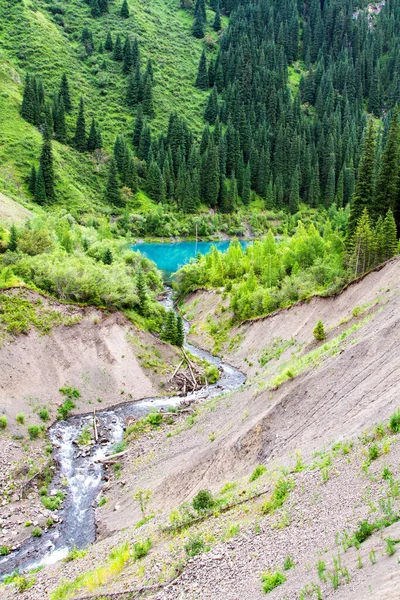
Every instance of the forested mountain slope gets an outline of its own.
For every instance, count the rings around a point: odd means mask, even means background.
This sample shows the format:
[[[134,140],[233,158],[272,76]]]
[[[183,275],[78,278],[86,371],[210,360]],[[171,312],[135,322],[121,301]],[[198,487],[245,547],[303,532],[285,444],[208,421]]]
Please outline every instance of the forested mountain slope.
[[[250,3],[212,1],[206,8],[204,0],[180,5],[172,1],[113,3],[81,0],[50,2],[25,0],[1,1],[1,61],[3,126],[1,178],[4,191],[45,204],[64,204],[78,213],[94,207],[108,207],[113,212],[151,206],[138,189],[144,190],[153,201],[175,211],[196,212],[201,205],[228,213],[258,195],[268,208],[297,210],[301,199],[312,206],[347,205],[354,190],[367,117],[383,119],[377,142],[378,162],[384,146],[392,109],[399,98],[399,1],[391,0],[373,10],[364,3],[351,0],[314,0],[310,2],[261,0]],[[52,140],[55,160],[55,190],[37,173],[42,135]],[[394,212],[399,200],[391,198],[387,204]],[[68,75],[61,88],[62,74]]]

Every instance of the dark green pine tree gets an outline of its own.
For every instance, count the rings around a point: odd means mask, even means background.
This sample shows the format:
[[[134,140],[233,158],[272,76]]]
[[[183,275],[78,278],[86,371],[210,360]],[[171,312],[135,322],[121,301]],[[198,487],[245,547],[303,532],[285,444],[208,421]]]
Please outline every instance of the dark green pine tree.
[[[193,36],[199,39],[205,38],[204,37],[204,18],[201,10],[199,10],[195,15],[194,24],[193,22],[192,30]]]
[[[219,156],[218,149],[211,140],[203,163],[201,180],[202,194],[202,198],[210,207],[214,207],[217,205],[218,199],[220,180],[219,163]]]
[[[213,29],[217,32],[221,30],[221,23],[220,10],[219,1],[217,1],[216,11],[215,14],[215,18],[213,24]]]
[[[241,195],[242,202],[245,206],[249,205],[250,201],[251,187],[251,174],[250,163],[248,163],[245,168],[244,173],[243,181],[242,196]]]
[[[85,152],[87,148],[86,129],[84,109],[84,102],[81,96],[79,107],[74,138],[73,142],[76,149],[82,152]]]
[[[359,221],[365,209],[371,209],[373,201],[375,188],[376,149],[376,135],[373,121],[371,119],[368,126],[363,148],[363,152],[361,157],[357,180],[355,186],[355,190],[352,199],[350,213],[347,230],[347,242],[350,243]]]
[[[183,347],[184,343],[185,336],[184,333],[184,327],[183,320],[181,316],[182,315],[178,315],[176,321],[176,334],[175,345],[179,347]]]
[[[141,315],[145,316],[147,314],[148,304],[148,295],[147,291],[146,280],[142,269],[140,269],[137,276],[136,287],[138,298],[138,311]]]
[[[206,55],[203,49],[201,56],[199,64],[197,76],[195,84],[199,89],[204,90],[209,90],[209,80],[207,68]]]
[[[128,80],[126,98],[127,105],[131,108],[136,108],[138,101],[138,92],[137,83],[135,75],[132,72],[129,76]]]
[[[216,86],[214,86],[209,96],[208,102],[205,111],[204,116],[205,120],[209,122],[210,124],[214,124],[218,114],[218,95],[217,91]]]
[[[132,52],[132,48],[131,43],[128,37],[127,37],[125,41],[125,42],[123,50],[123,72],[125,75],[129,74],[132,68],[133,63]]]
[[[177,337],[177,324],[175,315],[173,310],[171,310],[166,313],[163,330],[162,335],[163,340],[172,344],[175,344]]]
[[[111,158],[110,163],[107,183],[105,197],[106,201],[114,205],[119,207],[123,206],[123,202],[119,188],[118,183],[117,165],[114,158]]]
[[[129,8],[127,2],[127,0],[123,0],[123,1],[120,12],[120,16],[123,18],[129,18]]]
[[[150,76],[147,77],[144,83],[143,90],[142,104],[143,108],[143,113],[149,117],[149,119],[153,117],[155,113],[153,104],[152,85]]]
[[[146,189],[149,196],[152,200],[161,203],[164,199],[164,190],[163,179],[161,171],[159,166],[156,161],[152,160],[150,164],[147,175],[146,184]]]
[[[35,193],[35,189],[36,183],[37,173],[36,169],[34,165],[32,165],[30,173],[28,185],[29,191],[33,194]]]
[[[14,252],[17,250],[18,240],[18,233],[16,228],[14,224],[10,226],[10,233],[7,248],[9,251]]]
[[[380,215],[384,216],[389,209],[394,212],[396,208],[396,204],[399,182],[400,139],[399,114],[397,105],[393,111],[389,130],[385,147],[382,155],[380,168],[376,183],[376,189],[374,207],[372,213],[376,218]]]
[[[104,49],[111,52],[113,49],[113,44],[112,37],[110,32],[108,32],[107,35],[106,40],[104,45]]]
[[[45,183],[43,175],[42,167],[40,165],[39,167],[36,179],[35,190],[34,196],[37,203],[44,206],[47,202]]]
[[[27,74],[25,80],[21,110],[21,116],[28,122],[34,125],[38,125],[38,118],[40,111],[40,109],[35,89],[34,78]]]
[[[93,152],[97,147],[98,139],[96,126],[94,118],[92,118],[92,120],[89,134],[87,142],[87,149],[89,152]]]
[[[59,99],[63,99],[64,109],[66,113],[70,113],[72,109],[72,103],[70,94],[69,85],[68,79],[66,74],[64,73],[62,76],[59,93]]]
[[[139,106],[135,122],[132,141],[135,148],[138,148],[139,146],[141,135],[144,123],[143,114],[143,110],[141,106]]]
[[[126,143],[122,135],[118,135],[114,145],[113,152],[117,167],[119,173],[121,173],[123,168],[124,159],[126,152],[127,148],[126,147]]]
[[[54,112],[54,130],[56,139],[61,143],[66,143],[67,139],[67,130],[65,118],[65,113],[63,97],[60,96],[58,103]]]
[[[53,160],[51,140],[48,136],[44,136],[40,159],[40,168],[42,175],[44,183],[46,196],[46,201],[51,202],[55,199],[54,182],[54,175]]]
[[[99,42],[98,53],[101,54],[104,52],[104,48],[103,43],[102,41]]]
[[[123,59],[123,50],[122,46],[121,37],[118,33],[114,47],[113,54],[113,59],[116,61],[122,61]]]
[[[128,165],[126,172],[126,184],[131,190],[135,194],[138,190],[138,174],[135,160],[131,155],[130,157]]]
[[[396,223],[393,214],[393,212],[389,209],[384,219],[382,228],[383,240],[383,260],[387,260],[392,257],[398,254],[398,249],[397,232]]]
[[[103,256],[103,263],[107,265],[111,265],[113,262],[113,258],[112,251],[109,249],[111,248],[107,248],[104,253]]]

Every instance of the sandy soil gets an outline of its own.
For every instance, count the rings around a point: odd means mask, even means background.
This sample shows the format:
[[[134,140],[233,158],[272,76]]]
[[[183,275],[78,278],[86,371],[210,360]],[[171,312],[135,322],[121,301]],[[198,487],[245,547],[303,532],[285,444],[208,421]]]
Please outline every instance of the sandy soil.
[[[23,223],[27,219],[32,218],[32,213],[27,209],[20,204],[0,192],[0,221],[5,222]]]

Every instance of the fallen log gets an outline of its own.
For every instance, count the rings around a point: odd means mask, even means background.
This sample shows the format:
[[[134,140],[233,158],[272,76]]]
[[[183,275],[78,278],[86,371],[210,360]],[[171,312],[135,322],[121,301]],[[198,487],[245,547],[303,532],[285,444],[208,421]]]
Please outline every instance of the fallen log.
[[[98,459],[94,462],[102,463],[106,463],[115,460],[115,459],[127,454],[129,450],[125,450],[125,451],[112,455],[106,457],[102,459]]]

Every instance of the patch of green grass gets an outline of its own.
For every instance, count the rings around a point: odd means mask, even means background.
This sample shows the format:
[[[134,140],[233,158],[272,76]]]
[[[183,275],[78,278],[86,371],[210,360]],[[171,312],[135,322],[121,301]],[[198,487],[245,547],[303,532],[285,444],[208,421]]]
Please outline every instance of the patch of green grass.
[[[295,483],[293,479],[281,477],[277,482],[274,489],[270,500],[264,503],[262,507],[262,512],[268,514],[272,514],[278,509],[283,506],[284,503],[287,499],[290,493],[295,487]]]
[[[266,347],[265,347],[259,359],[259,365],[264,366],[272,360],[279,360],[280,356],[284,353],[286,349],[292,346],[296,345],[296,340],[292,339],[288,340],[284,340],[281,338],[276,338]]]
[[[195,536],[189,537],[184,547],[186,553],[189,557],[193,557],[202,553],[208,550],[208,549],[202,536],[200,534]]]
[[[148,540],[136,542],[133,547],[133,554],[134,560],[139,560],[147,555],[150,550],[152,546],[152,542],[151,538],[146,539]]]
[[[273,572],[264,573],[261,578],[263,585],[263,589],[264,593],[269,593],[277,587],[281,585],[285,582],[287,578],[284,574],[277,570]]]
[[[76,559],[82,558],[86,556],[87,552],[87,549],[78,549],[75,547],[69,551],[68,555],[64,558],[64,562],[70,562]]]
[[[1,546],[0,547],[0,556],[5,556],[9,554],[11,550],[10,549],[8,546],[3,545]]]
[[[45,495],[41,496],[41,500],[44,507],[49,510],[57,510],[63,501],[65,497],[64,493],[60,491],[57,491],[55,495],[49,496]]]
[[[18,424],[24,424],[25,420],[25,415],[21,413],[18,413],[16,416],[16,420]]]
[[[249,479],[250,482],[252,482],[259,478],[260,477],[266,472],[266,468],[265,465],[259,464],[261,465],[257,465],[257,466],[251,475]]]
[[[33,537],[41,537],[43,532],[41,528],[39,527],[35,527],[32,531],[31,533]]]
[[[5,415],[1,415],[0,418],[0,429],[6,429],[7,425],[7,417]]]
[[[38,411],[38,414],[42,421],[48,421],[50,418],[49,411],[44,407]]]

